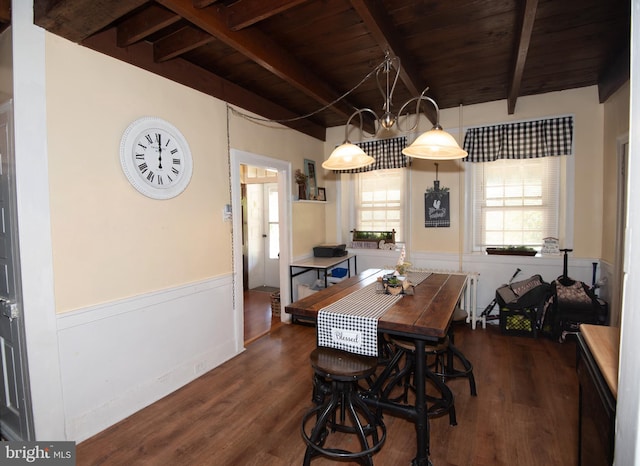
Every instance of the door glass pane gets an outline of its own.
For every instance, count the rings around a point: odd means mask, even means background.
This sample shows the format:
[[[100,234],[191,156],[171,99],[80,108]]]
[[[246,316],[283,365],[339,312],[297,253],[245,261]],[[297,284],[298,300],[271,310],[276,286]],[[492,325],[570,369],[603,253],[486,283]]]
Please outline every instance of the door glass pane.
[[[277,184],[273,184],[269,186],[268,202],[269,204],[268,208],[269,238],[269,259],[279,259],[279,221],[278,198]]]

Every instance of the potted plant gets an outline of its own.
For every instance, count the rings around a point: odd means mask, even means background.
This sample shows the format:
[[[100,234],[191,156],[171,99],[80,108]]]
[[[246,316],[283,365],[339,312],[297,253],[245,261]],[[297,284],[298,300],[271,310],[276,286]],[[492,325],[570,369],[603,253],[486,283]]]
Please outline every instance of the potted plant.
[[[487,254],[492,255],[510,255],[531,256],[535,256],[537,252],[534,248],[523,246],[507,246],[505,247],[487,247],[486,250]]]
[[[299,190],[298,199],[302,200],[306,199],[306,184],[308,176],[301,171],[300,169],[296,169],[295,174],[295,180],[298,185],[298,192]]]

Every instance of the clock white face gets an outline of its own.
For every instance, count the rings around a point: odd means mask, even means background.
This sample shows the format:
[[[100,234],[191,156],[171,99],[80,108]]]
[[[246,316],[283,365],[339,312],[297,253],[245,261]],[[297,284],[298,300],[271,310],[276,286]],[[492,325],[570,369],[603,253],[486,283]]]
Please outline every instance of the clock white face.
[[[133,186],[140,192],[155,199],[166,199],[177,196],[185,189],[190,180],[192,172],[192,162],[189,147],[181,133],[169,123],[158,118],[146,117],[135,121],[129,126],[123,135],[120,154],[123,171]]]

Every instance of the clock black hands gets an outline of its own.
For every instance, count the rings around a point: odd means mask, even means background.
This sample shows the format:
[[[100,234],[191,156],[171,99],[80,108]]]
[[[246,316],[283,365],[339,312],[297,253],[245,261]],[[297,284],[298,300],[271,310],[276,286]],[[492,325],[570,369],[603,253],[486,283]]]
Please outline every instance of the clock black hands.
[[[158,133],[155,135],[157,136],[158,144],[158,152],[159,158],[158,156],[159,162],[158,169],[162,170],[162,150],[161,135],[162,134]]]

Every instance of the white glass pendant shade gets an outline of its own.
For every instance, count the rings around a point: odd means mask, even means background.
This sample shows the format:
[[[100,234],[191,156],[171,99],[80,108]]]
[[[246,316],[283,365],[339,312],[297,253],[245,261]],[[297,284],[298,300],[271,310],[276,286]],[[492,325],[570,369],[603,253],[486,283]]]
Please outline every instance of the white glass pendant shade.
[[[374,158],[368,155],[359,147],[348,142],[345,142],[334,150],[328,159],[321,164],[323,168],[331,170],[346,170],[364,167],[374,163]]]
[[[450,134],[438,127],[435,127],[430,130],[422,134],[409,146],[402,150],[402,154],[415,158],[441,160],[447,160],[460,159],[465,157],[469,154],[461,148]]]

